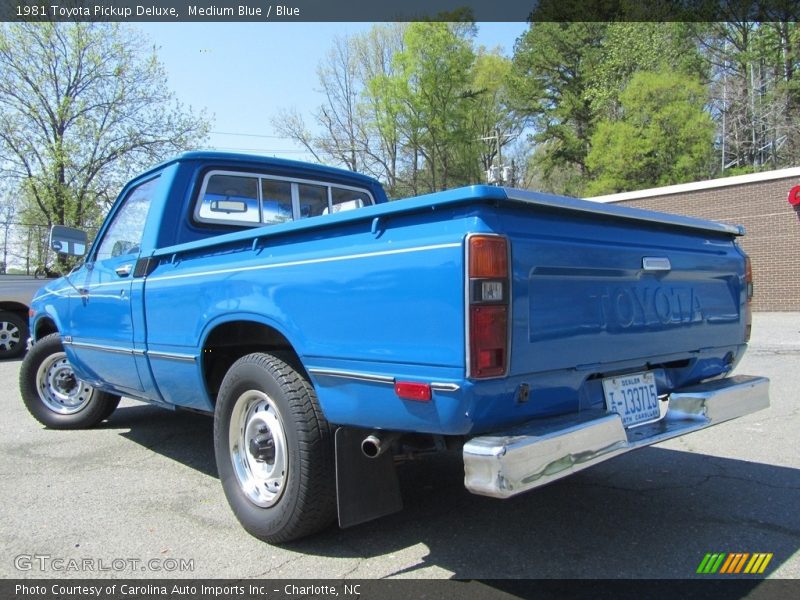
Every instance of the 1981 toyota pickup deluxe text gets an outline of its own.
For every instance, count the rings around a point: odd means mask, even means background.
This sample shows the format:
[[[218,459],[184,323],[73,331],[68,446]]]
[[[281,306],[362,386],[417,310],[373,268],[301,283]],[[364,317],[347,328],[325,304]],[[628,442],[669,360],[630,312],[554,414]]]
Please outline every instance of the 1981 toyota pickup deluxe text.
[[[21,396],[32,415],[50,428],[89,428],[111,415],[121,396],[213,414],[217,470],[229,503],[247,532],[276,543],[311,534],[337,520],[344,527],[401,509],[395,459],[417,453],[461,449],[467,490],[502,499],[535,488],[627,451],[682,435],[768,407],[768,379],[730,374],[746,349],[751,323],[752,276],[748,260],[736,243],[739,227],[512,189],[473,186],[389,203],[378,181],[343,170],[261,157],[197,152],[184,154],[141,175],[125,187],[79,269],[43,288],[32,303],[30,326],[33,345],[21,369]],[[61,228],[50,237],[56,251],[82,255],[86,235]]]

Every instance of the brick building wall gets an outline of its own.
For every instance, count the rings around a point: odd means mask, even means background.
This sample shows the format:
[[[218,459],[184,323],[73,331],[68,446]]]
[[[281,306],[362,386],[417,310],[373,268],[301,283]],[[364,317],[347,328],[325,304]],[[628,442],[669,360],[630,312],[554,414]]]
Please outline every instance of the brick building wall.
[[[800,167],[757,174],[599,197],[588,199],[600,202],[608,202],[656,211],[668,212],[744,226],[748,234],[737,241],[751,257],[755,280],[754,311],[800,311],[800,210],[796,211],[787,201],[788,192],[793,186],[800,185]]]

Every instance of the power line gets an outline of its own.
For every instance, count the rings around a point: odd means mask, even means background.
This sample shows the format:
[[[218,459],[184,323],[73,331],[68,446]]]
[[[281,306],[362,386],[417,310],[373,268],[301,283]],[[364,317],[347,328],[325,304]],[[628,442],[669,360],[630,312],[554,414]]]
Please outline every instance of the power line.
[[[209,146],[209,149],[214,150],[220,150],[238,152],[255,152],[269,154],[275,154],[279,153],[284,154],[309,154],[306,150],[286,149],[274,149],[252,148],[227,147],[215,146]]]
[[[244,137],[262,138],[279,139],[293,139],[290,137],[284,136],[280,136],[261,134],[241,133],[227,132],[215,131],[211,131],[208,133],[219,135],[224,135]]]

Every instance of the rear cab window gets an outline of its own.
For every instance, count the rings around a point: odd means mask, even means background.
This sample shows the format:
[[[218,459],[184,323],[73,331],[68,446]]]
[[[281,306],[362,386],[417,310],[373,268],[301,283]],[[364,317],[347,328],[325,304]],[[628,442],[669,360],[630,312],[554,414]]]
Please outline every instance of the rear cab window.
[[[205,174],[199,194],[195,201],[194,218],[197,223],[253,227],[274,224],[357,209],[374,204],[374,199],[368,190],[341,184],[276,176],[268,174],[218,170],[212,170]]]

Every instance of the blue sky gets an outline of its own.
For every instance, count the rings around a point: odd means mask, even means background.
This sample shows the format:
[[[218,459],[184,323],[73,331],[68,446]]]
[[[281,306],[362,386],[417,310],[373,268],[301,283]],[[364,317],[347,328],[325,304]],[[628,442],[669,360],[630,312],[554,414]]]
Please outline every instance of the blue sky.
[[[254,136],[276,136],[270,121],[280,108],[297,108],[310,124],[312,111],[321,103],[316,74],[317,65],[331,46],[335,36],[368,31],[372,23],[141,23],[134,25],[160,48],[159,57],[167,70],[170,86],[181,102],[196,109],[204,108],[214,117],[209,144],[222,150],[255,152],[302,160],[310,157],[289,140],[272,137],[250,137],[242,135],[225,135],[221,132]],[[498,46],[510,57],[516,39],[526,28],[526,23],[478,23],[477,44],[492,48]]]

